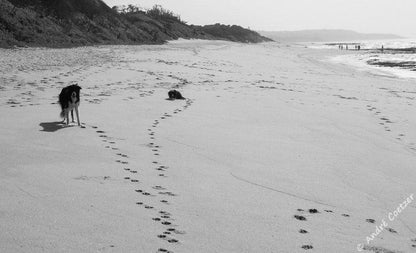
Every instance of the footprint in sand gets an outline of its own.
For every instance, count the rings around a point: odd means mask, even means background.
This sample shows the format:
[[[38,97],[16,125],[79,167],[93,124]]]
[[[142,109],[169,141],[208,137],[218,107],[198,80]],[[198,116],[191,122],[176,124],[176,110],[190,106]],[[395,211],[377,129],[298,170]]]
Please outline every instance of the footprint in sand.
[[[180,231],[174,228],[168,228],[167,231],[177,234],[182,234],[180,235],[185,234],[187,234],[183,231]]]
[[[159,248],[158,251],[159,252],[172,253],[172,252],[163,248]]]
[[[177,195],[171,192],[159,192],[160,195],[176,196]]]
[[[309,232],[303,229],[301,229],[300,228],[299,233],[304,234],[308,233]]]
[[[366,219],[366,222],[371,223],[375,223],[375,220],[373,219]]]
[[[416,237],[415,239],[411,239],[411,242],[415,244],[412,244],[412,247],[415,248],[416,248]]]
[[[391,228],[386,228],[386,230],[392,233],[397,233],[397,231]]]
[[[305,221],[307,220],[304,216],[298,215],[294,215],[294,218],[298,220]]]
[[[313,246],[311,245],[304,245],[300,248],[302,248],[306,250],[313,249]]]

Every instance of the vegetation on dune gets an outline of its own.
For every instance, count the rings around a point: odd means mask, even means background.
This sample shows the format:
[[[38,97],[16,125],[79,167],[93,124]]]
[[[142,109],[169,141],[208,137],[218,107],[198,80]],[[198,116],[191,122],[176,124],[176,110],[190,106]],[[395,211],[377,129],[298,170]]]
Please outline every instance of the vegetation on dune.
[[[167,40],[182,38],[217,39],[245,42],[256,42],[267,41],[267,39],[252,31],[236,26],[215,25],[211,26],[199,26],[187,25],[180,16],[158,5],[146,10],[137,6],[131,5],[110,7],[100,0],[0,0],[0,47],[23,46],[36,46],[59,47],[105,44],[145,44],[162,43]]]
[[[218,38],[238,42],[254,42],[254,43],[266,41],[272,41],[272,40],[262,36],[257,33],[257,32],[246,29],[240,26],[234,25],[226,25],[217,23],[213,25],[206,25],[199,28],[204,32],[210,34]]]

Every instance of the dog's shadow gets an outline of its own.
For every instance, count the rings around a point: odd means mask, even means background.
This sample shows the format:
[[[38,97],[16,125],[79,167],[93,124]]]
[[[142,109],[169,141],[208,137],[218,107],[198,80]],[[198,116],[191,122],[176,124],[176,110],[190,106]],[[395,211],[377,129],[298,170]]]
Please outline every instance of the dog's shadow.
[[[71,126],[67,126],[64,122],[60,121],[55,121],[57,122],[43,122],[39,124],[43,129],[39,131],[50,132],[54,132],[64,128],[70,127]]]

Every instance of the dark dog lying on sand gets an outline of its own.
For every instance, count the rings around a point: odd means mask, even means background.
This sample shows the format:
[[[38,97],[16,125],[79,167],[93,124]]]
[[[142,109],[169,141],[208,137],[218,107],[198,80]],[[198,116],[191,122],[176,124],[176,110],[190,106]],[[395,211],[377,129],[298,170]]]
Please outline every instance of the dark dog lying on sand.
[[[185,99],[181,94],[179,91],[175,90],[170,90],[168,93],[169,98],[170,100],[181,99]]]
[[[74,118],[73,111],[75,108],[76,118],[77,116],[78,125],[80,125],[79,114],[78,108],[80,103],[80,93],[81,87],[77,85],[71,85],[62,89],[61,93],[59,95],[59,103],[61,106],[62,112],[61,110],[60,116],[64,118],[64,122],[66,118],[67,125],[69,125],[69,111],[71,111],[72,121],[73,122],[74,122]]]

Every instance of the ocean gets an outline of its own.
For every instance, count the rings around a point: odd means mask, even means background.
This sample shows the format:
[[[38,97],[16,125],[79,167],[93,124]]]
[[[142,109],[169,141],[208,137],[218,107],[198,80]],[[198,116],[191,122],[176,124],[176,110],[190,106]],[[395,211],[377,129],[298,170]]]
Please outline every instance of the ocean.
[[[330,59],[332,61],[345,64],[352,65],[360,69],[367,71],[371,71],[379,74],[404,78],[416,78],[416,39],[398,39],[394,40],[378,40],[358,41],[342,42],[320,43],[309,43],[307,47],[319,49],[330,49],[343,51],[343,53]],[[358,50],[357,46],[360,46],[360,50]],[[348,50],[346,49],[348,45]]]

